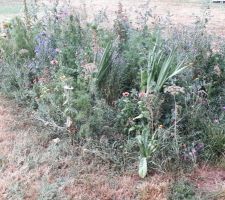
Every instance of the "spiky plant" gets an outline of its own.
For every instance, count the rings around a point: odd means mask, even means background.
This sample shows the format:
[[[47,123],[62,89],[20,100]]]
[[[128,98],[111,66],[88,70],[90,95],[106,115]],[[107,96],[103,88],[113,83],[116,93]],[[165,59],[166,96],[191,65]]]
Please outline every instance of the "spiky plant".
[[[107,79],[107,77],[110,71],[112,63],[113,51],[114,50],[113,47],[112,42],[109,42],[106,47],[104,51],[103,55],[101,59],[98,67],[98,71],[96,79],[96,83],[99,88],[103,88],[102,87]]]
[[[120,57],[118,57],[116,49],[117,49],[116,42],[109,42],[106,47],[104,51],[103,55],[98,66],[98,72],[96,78],[96,85],[100,93],[106,100],[108,104],[112,104],[113,101],[117,99],[119,94],[120,94],[121,84],[121,77],[123,69],[123,67],[120,61]]]
[[[159,44],[159,40],[157,39],[153,49],[149,52],[148,62],[147,73],[148,74],[147,79],[147,93],[156,92],[160,92],[163,86],[168,80],[182,72],[183,70],[187,68],[187,65],[185,65],[185,60],[177,61],[176,60],[176,53],[174,49],[170,51],[170,52],[167,56]]]

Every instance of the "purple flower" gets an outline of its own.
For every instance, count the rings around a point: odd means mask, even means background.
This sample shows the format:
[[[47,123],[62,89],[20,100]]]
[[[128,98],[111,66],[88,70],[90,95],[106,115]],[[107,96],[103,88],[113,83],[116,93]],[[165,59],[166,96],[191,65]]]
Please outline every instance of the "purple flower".
[[[223,110],[225,110],[225,106],[224,105]]]
[[[45,33],[47,32],[40,32],[35,38],[36,41],[35,52],[36,57],[39,61],[44,62],[48,60],[53,60],[55,57],[57,53],[55,47],[54,49],[54,44],[53,40],[50,36]]]
[[[204,144],[203,143],[199,143],[195,145],[195,148],[198,153],[203,150],[204,146]]]

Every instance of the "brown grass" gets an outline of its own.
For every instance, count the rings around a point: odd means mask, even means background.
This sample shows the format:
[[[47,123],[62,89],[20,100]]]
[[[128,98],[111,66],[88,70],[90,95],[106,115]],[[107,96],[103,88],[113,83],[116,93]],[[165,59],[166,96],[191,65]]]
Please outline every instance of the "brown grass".
[[[42,127],[35,121],[31,120],[32,116],[29,112],[24,112],[25,110],[15,105],[14,102],[1,96],[0,99],[0,168],[1,177],[0,182],[0,200],[17,199],[35,200],[39,198],[44,199],[51,199],[55,197],[59,199],[67,199],[98,200],[124,199],[128,200],[139,199],[146,199],[148,195],[162,196],[166,196],[167,178],[164,180],[158,175],[147,178],[144,182],[137,176],[136,171],[127,172],[121,175],[111,169],[107,162],[97,161],[95,157],[91,156],[87,156],[83,157],[82,147],[78,146],[71,147],[69,138],[61,139],[59,143],[55,144],[52,139],[56,137],[53,132]]]
[[[143,4],[147,1],[145,0],[138,0],[140,1],[132,0],[123,0],[122,3],[131,21],[135,23],[137,16],[135,13],[136,10],[142,11],[151,8],[153,15],[158,16],[166,20],[166,16],[169,14],[172,25],[175,26],[179,24],[188,25],[193,25],[199,17],[202,18],[204,12],[209,5],[210,7],[209,11],[210,15],[210,20],[208,24],[207,31],[213,34],[220,35],[225,34],[224,20],[225,22],[225,5],[221,4],[211,4],[203,3],[206,1],[196,0],[192,1],[166,0],[160,0],[162,1],[154,0],[150,1],[149,7],[147,7]],[[118,8],[118,4],[119,0],[114,0],[110,1],[106,0],[86,0],[83,4],[83,9],[85,4],[86,12],[91,19],[95,13],[96,14],[98,10],[105,9],[109,17],[109,21],[112,22],[115,17],[115,13]],[[71,2],[74,7],[80,8],[81,4],[77,1],[73,0]]]
[[[204,12],[208,6],[210,7],[209,12],[210,20],[207,27],[208,32],[212,34],[221,35],[225,35],[225,27],[224,23],[225,19],[225,4],[210,4],[203,0],[187,0],[183,1],[177,0],[164,0],[160,1],[156,0],[151,0],[148,8],[144,5],[147,0],[138,0],[140,1],[132,0],[123,0],[122,3],[128,15],[133,23],[135,24],[138,15],[134,12],[137,10],[142,11],[151,8],[154,16],[156,17],[158,16],[165,20],[169,13],[172,26],[175,26],[179,24],[188,25],[193,25],[198,18],[202,18]],[[119,0],[110,0],[112,1],[104,0],[87,0],[83,1],[71,0],[71,4],[79,10],[85,9],[89,19],[93,19],[93,15],[98,13],[99,10],[105,9],[107,14],[108,14],[109,22],[113,22],[115,18],[115,13],[117,10]],[[21,4],[21,0],[11,0],[9,1],[3,0],[0,2],[0,6],[6,6],[13,9],[15,5]],[[16,14],[0,15],[0,21],[13,17]],[[50,2],[52,5],[52,1],[48,0],[42,0],[45,2]],[[60,1],[64,3],[64,0]],[[37,2],[42,2],[41,0]]]
[[[137,169],[125,172],[121,174],[113,170],[107,162],[99,161],[93,155],[89,155],[84,156],[82,147],[78,145],[71,147],[69,138],[62,138],[58,144],[54,144],[53,140],[56,136],[53,132],[43,127],[36,121],[31,120],[32,114],[19,107],[12,101],[4,97],[0,96],[0,171],[1,175],[0,184],[0,200],[17,199],[34,200],[39,199],[49,199],[56,198],[60,199],[93,200],[109,200],[113,199],[120,200],[133,200],[137,199],[142,200],[162,200],[167,198],[168,190],[173,175],[154,174],[150,175],[144,180],[140,179],[136,173]],[[185,175],[197,185],[200,190],[206,193],[211,192],[214,198],[216,194],[219,199],[223,199],[224,191],[225,170],[221,168],[209,167],[199,168],[189,175]]]

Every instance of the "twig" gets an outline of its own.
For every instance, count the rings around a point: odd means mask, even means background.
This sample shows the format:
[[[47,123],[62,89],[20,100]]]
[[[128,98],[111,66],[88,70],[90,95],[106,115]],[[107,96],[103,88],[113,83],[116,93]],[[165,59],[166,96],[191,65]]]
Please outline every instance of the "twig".
[[[45,126],[47,126],[55,128],[61,131],[65,131],[67,129],[64,127],[58,126],[55,122],[51,121],[51,122],[45,120],[39,117],[35,116],[34,115],[34,119],[35,119],[42,122]]]

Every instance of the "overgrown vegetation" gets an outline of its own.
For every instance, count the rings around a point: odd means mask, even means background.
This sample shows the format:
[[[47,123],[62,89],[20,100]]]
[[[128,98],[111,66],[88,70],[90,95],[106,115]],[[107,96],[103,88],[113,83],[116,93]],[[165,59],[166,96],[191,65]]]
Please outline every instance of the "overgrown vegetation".
[[[225,70],[224,43],[218,50],[215,44],[215,39],[205,33],[205,24],[207,20],[200,21],[193,27],[183,27],[179,29],[166,29],[166,25],[157,22],[152,26],[148,26],[148,21],[153,16],[148,12],[142,16],[138,28],[130,23],[121,3],[118,7],[117,16],[113,26],[105,28],[101,25],[105,19],[103,14],[95,17],[92,22],[82,18],[82,13],[72,11],[69,6],[62,6],[56,2],[53,7],[49,8],[40,16],[35,12],[40,9],[37,4],[32,14],[27,11],[25,19],[21,18],[16,18],[4,24],[1,31],[0,46],[0,87],[1,91],[16,99],[34,111],[36,119],[53,128],[58,132],[58,137],[65,135],[70,136],[72,144],[76,143],[93,148],[93,152],[107,152],[107,157],[102,156],[104,160],[111,162],[119,171],[135,165],[139,161],[139,175],[143,178],[151,171],[166,171],[189,170],[206,161],[214,162],[219,160],[224,156],[225,142],[224,118],[225,106],[224,90]],[[173,185],[169,199],[196,199],[194,189],[187,181]],[[90,144],[90,137],[95,141],[101,141],[97,144]]]

